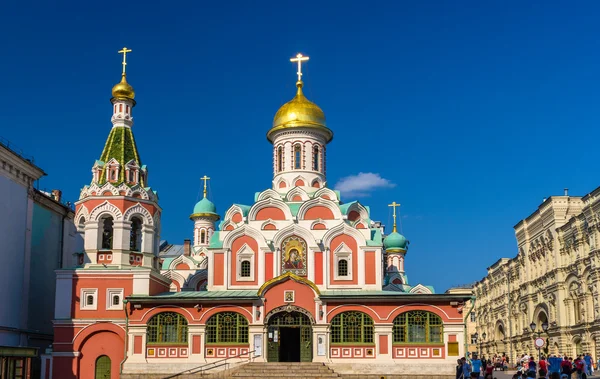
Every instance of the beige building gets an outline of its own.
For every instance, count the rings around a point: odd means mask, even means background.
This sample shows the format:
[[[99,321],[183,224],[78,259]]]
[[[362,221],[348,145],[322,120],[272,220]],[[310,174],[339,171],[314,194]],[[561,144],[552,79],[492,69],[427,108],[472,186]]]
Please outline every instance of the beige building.
[[[511,259],[502,258],[489,267],[487,276],[475,284],[474,291],[476,302],[475,308],[478,334],[486,333],[486,339],[480,342],[485,355],[507,353],[513,360],[523,354],[538,354],[534,342],[539,336],[545,340],[545,346],[541,349],[541,353],[574,355],[589,352],[596,358],[600,353],[600,306],[599,302],[600,256],[597,245],[600,238],[600,187],[583,197],[569,196],[566,189],[564,196],[554,196],[544,200],[535,212],[514,226],[518,250],[517,256]],[[530,330],[534,323],[536,332]]]
[[[479,351],[479,346],[477,338],[474,337],[477,332],[476,314],[475,307],[476,303],[474,297],[460,305],[465,325],[464,341],[462,341],[465,347],[465,351],[471,353]],[[463,285],[465,286],[454,287],[447,290],[446,293],[450,294],[473,295],[473,285]]]

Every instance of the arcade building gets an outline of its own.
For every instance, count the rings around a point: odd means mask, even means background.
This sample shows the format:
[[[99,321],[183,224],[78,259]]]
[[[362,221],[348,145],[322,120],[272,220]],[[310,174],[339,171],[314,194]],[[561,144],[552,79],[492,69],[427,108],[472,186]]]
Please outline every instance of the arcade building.
[[[207,196],[205,176],[204,197],[192,208],[189,240],[182,246],[168,245],[160,240],[162,209],[133,137],[134,90],[125,77],[125,56],[130,50],[124,49],[122,80],[112,88],[112,126],[99,159],[93,165],[91,183],[83,188],[76,206],[75,223],[86,247],[77,256],[75,268],[58,270],[53,351],[44,357],[46,378],[118,378],[133,374],[173,374],[228,358],[233,363],[253,361],[323,362],[340,373],[387,373],[453,375],[456,359],[464,354],[464,303],[469,295],[435,294],[431,286],[409,285],[404,267],[409,241],[396,230],[395,209],[393,231],[385,237],[382,226],[372,220],[369,207],[357,201],[341,203],[339,192],[329,188],[326,175],[327,147],[334,137],[322,110],[304,96],[300,65],[308,59],[298,54],[298,78],[295,96],[278,110],[267,134],[273,153],[273,179],[270,187],[256,194],[254,204],[233,204],[221,215]]]

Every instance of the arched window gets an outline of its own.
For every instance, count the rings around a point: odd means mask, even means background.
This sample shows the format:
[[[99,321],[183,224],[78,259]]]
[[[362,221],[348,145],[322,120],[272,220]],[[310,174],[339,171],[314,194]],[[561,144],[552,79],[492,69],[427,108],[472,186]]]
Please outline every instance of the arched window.
[[[374,339],[374,329],[373,320],[365,313],[354,311],[349,311],[336,315],[331,322],[331,343],[334,344],[359,343],[373,343]]]
[[[83,217],[80,217],[78,225],[79,228],[82,229],[85,227],[85,217],[81,216]]]
[[[248,343],[248,322],[246,318],[240,314],[235,312],[224,312],[216,314],[209,319],[206,324],[206,344],[233,343],[237,343],[244,344]]]
[[[206,232],[204,229],[200,231],[200,243],[203,244],[205,243],[206,237]]]
[[[120,305],[120,299],[119,295],[113,295],[112,301],[112,305],[116,306]]]
[[[86,305],[89,306],[93,306],[94,304],[94,296],[92,295],[87,295],[86,298]]]
[[[393,326],[393,343],[443,343],[443,323],[441,318],[437,315],[431,312],[423,311],[410,311],[401,314],[394,319]]]
[[[101,249],[112,249],[113,235],[113,218],[110,216],[106,216],[101,220],[102,232]]]
[[[294,147],[294,169],[301,169],[301,146],[300,144],[296,144]]]
[[[319,146],[315,146],[313,149],[313,170],[315,171],[319,171]]]
[[[251,263],[249,260],[245,260],[241,262],[240,276],[243,277],[250,277],[251,275]]]
[[[283,149],[280,145],[277,150],[277,168],[278,172],[284,171],[283,170]]]
[[[131,219],[130,244],[130,251],[141,251],[142,233],[142,222],[138,217],[134,217]]]
[[[165,313],[160,313],[151,318],[148,323],[147,332],[148,343],[178,343],[182,344],[187,343],[188,337],[188,323],[184,316],[178,313],[172,312],[163,312]]]
[[[345,259],[340,259],[338,262],[338,276],[348,276],[348,261]]]
[[[111,361],[109,357],[104,355],[98,357],[95,363],[95,374],[94,379],[111,379]]]

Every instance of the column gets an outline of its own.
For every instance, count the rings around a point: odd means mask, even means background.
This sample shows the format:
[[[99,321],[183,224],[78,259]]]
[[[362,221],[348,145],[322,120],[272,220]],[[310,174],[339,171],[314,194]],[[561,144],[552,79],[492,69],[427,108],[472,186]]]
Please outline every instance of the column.
[[[313,362],[327,362],[329,357],[329,346],[330,336],[328,332],[328,326],[325,324],[316,324],[312,326],[313,340]]]
[[[376,324],[374,327],[375,340],[376,350],[376,356],[378,361],[392,361],[393,359],[392,342],[393,344],[393,324]]]

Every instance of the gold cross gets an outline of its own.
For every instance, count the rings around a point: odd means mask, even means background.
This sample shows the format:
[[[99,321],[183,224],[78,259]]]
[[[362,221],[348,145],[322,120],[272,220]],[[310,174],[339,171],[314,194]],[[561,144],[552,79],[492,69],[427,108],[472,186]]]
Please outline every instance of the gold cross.
[[[207,192],[207,181],[211,179],[205,175],[201,178],[200,179],[204,181],[204,187],[203,194],[204,198],[206,198]]]
[[[123,70],[122,74],[125,75],[126,69],[126,64],[127,66],[126,59],[126,54],[132,52],[132,50],[125,47],[121,50],[117,52],[123,54],[123,60],[122,64],[123,66]]]
[[[297,73],[298,77],[298,81],[300,81],[302,76],[301,67],[303,61],[308,61],[309,59],[309,57],[308,56],[304,56],[300,53],[298,53],[296,57],[289,60],[292,62],[297,62],[298,64],[298,71]]]
[[[393,207],[393,232],[397,232],[396,221],[396,209],[398,206],[399,208],[401,204],[397,203],[394,201],[393,203],[388,205],[389,207]]]

